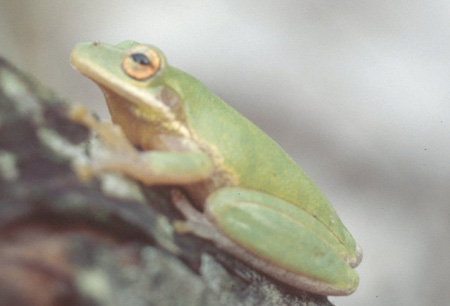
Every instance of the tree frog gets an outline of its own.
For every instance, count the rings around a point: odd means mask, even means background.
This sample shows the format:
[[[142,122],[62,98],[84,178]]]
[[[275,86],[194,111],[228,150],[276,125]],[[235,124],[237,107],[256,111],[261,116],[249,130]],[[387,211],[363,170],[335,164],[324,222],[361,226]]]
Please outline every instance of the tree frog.
[[[156,47],[131,41],[125,41],[115,46],[97,42],[77,44],[71,55],[71,63],[75,69],[94,81],[103,91],[114,125],[99,122],[84,110],[72,111],[72,118],[94,129],[117,152],[111,157],[90,166],[94,172],[114,170],[136,179],[147,185],[179,185],[187,192],[189,200],[178,193],[173,194],[174,203],[186,220],[177,227],[181,231],[187,231],[212,241],[218,246],[258,270],[290,286],[322,295],[349,295],[357,289],[359,278],[354,269],[361,261],[362,252],[328,201],[311,180],[280,146],[251,122],[209,90],[199,81],[185,72],[169,65],[163,53]]]

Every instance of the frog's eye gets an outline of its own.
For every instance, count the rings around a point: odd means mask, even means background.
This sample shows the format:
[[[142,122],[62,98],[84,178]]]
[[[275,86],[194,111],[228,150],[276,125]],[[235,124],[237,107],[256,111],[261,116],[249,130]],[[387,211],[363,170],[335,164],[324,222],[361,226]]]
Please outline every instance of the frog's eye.
[[[159,70],[161,61],[160,57],[157,52],[147,47],[143,46],[138,46],[131,49],[126,55],[123,61],[122,65],[123,69],[128,76],[137,80],[143,80],[148,78],[152,76]]]

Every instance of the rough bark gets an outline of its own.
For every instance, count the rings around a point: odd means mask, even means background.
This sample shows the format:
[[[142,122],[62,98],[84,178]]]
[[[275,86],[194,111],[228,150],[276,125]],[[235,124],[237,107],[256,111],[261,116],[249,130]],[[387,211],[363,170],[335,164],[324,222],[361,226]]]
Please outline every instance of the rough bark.
[[[147,187],[114,173],[106,174],[87,182],[80,181],[73,170],[74,163],[90,159],[91,152],[103,149],[86,129],[67,118],[68,103],[0,58],[0,305],[244,305],[331,305],[325,297],[314,295],[287,287],[253,270],[208,242],[191,235],[179,235],[174,231],[171,221],[182,218],[170,203],[169,187]]]

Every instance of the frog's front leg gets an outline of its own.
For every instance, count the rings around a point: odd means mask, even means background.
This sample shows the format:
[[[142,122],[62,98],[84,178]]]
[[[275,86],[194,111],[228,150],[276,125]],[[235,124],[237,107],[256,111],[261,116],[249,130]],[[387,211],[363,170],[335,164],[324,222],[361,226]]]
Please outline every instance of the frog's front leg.
[[[226,187],[213,193],[206,199],[205,210],[202,214],[193,208],[186,199],[176,194],[174,195],[175,204],[188,220],[184,223],[178,223],[176,227],[179,231],[190,231],[199,236],[211,240],[220,248],[239,258],[251,266],[291,286],[324,295],[347,295],[356,290],[358,283],[358,276],[346,261],[345,256],[345,248],[339,245],[336,237],[322,224],[316,219],[301,209],[281,199],[257,191],[234,187]]]
[[[196,182],[204,179],[208,177],[212,171],[213,167],[210,157],[205,153],[200,151],[194,152],[138,151],[126,137],[119,126],[113,124],[108,122],[101,122],[87,111],[82,105],[74,105],[70,111],[69,115],[71,119],[87,127],[98,135],[102,141],[112,149],[107,156],[95,160],[90,164],[85,164],[76,166],[76,170],[80,177],[87,179],[100,173],[107,171],[115,171],[121,173],[148,185],[161,184],[187,184]]]

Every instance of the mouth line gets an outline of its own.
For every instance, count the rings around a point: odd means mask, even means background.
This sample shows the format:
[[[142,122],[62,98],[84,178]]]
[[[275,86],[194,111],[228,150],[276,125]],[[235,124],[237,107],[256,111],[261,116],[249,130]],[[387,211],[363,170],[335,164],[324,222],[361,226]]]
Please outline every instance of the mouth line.
[[[72,55],[71,62],[72,67],[93,81],[103,90],[105,89],[111,91],[125,99],[131,103],[138,105],[140,104],[144,104],[156,110],[166,113],[169,111],[168,107],[163,104],[158,102],[156,98],[143,88],[138,87],[119,78],[113,75],[106,69],[94,65]]]

